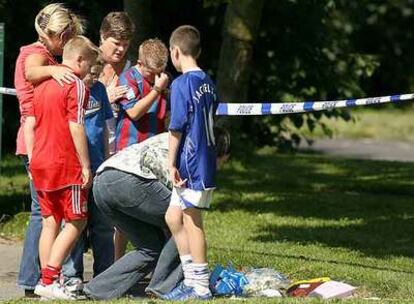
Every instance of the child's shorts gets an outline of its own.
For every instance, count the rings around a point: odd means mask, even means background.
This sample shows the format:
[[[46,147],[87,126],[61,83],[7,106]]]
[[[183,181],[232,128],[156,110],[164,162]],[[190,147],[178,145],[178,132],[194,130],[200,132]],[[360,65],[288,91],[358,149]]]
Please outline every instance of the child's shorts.
[[[41,210],[41,215],[44,217],[53,216],[58,223],[63,219],[67,221],[86,219],[88,218],[87,201],[88,189],[81,189],[81,185],[73,185],[54,191],[37,191],[37,193]]]
[[[170,206],[180,207],[183,210],[190,208],[207,209],[210,207],[210,203],[212,199],[212,196],[214,189],[202,190],[195,190],[187,188],[181,188],[173,187],[170,204]]]

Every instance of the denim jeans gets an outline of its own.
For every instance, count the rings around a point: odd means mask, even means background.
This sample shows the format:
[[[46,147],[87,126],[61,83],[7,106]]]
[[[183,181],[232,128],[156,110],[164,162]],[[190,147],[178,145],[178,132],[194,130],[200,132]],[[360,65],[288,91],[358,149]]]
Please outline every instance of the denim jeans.
[[[95,178],[93,190],[96,204],[109,219],[113,225],[122,231],[133,244],[134,249],[115,262],[112,266],[85,285],[84,290],[87,295],[95,299],[109,299],[121,297],[149,273],[154,270],[152,278],[147,290],[153,292],[158,295],[167,293],[175,287],[183,278],[182,271],[176,246],[171,237],[165,245],[167,227],[164,217],[170,201],[171,191],[158,181],[144,179],[134,175],[113,169],[107,169]],[[157,265],[158,257],[160,260]]]
[[[28,226],[26,232],[23,250],[18,277],[17,283],[19,287],[33,291],[40,278],[39,244],[39,240],[42,227],[42,219],[40,209],[40,207],[35,189],[32,180],[30,180],[31,206],[31,213]],[[27,156],[22,156],[23,164],[28,172],[28,160]]]
[[[92,191],[90,191],[88,197],[88,209],[89,215],[88,220],[88,224],[86,228],[75,245],[63,266],[63,274],[66,280],[74,277],[83,279],[84,268],[83,261],[83,253],[86,251],[89,240],[93,254],[93,277],[98,275],[112,265],[114,261],[114,245],[113,240],[114,230],[108,219],[96,205],[93,196]]]

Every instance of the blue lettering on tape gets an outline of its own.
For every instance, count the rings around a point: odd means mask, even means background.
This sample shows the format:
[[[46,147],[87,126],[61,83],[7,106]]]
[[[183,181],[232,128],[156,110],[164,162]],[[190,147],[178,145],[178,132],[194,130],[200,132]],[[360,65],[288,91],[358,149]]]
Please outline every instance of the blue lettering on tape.
[[[295,104],[289,103],[285,103],[287,104],[282,104],[281,109],[280,107],[280,112],[283,113],[293,113],[295,108]]]
[[[366,101],[366,105],[377,104],[379,104],[381,102],[381,98],[379,97],[374,97],[372,98],[367,98]]]
[[[253,105],[239,105],[239,106],[236,111],[237,114],[241,114],[246,115],[252,114],[251,113],[253,109]]]
[[[325,110],[330,110],[334,109],[336,105],[336,101],[325,101],[327,102],[323,102],[322,105],[322,109]]]

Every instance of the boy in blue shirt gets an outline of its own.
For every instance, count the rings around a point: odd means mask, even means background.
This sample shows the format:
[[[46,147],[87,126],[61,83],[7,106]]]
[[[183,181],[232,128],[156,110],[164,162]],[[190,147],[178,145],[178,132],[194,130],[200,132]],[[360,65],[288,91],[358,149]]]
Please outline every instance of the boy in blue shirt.
[[[107,95],[105,86],[98,80],[103,68],[103,62],[98,60],[84,79],[84,84],[90,88],[90,95],[85,114],[85,127],[87,138],[91,169],[93,176],[98,168],[109,155],[109,132],[107,126],[107,121],[113,118],[113,114],[109,100]],[[106,220],[105,215],[97,208],[93,198],[92,191],[90,191],[88,199],[88,206],[89,212],[88,225],[86,230],[91,244],[94,259],[93,268],[93,275],[94,277],[113,264],[114,256],[114,250],[113,239],[114,229]],[[76,291],[83,288],[82,280],[83,278],[83,254],[86,245],[85,238],[81,238],[72,251],[68,260],[64,266],[65,286],[70,291]]]
[[[197,64],[197,59],[201,51],[199,31],[193,26],[186,25],[176,28],[170,38],[170,54],[172,62],[177,71],[184,73],[171,84],[171,118],[169,128],[169,157],[168,162],[173,188],[170,205],[166,214],[166,221],[176,242],[184,272],[184,282],[164,297],[171,300],[208,299],[212,297],[209,287],[209,274],[206,256],[206,242],[203,227],[201,210],[209,207],[215,185],[216,159],[216,153],[215,140],[213,132],[213,118],[217,105],[217,99],[215,87],[209,76],[200,69]]]

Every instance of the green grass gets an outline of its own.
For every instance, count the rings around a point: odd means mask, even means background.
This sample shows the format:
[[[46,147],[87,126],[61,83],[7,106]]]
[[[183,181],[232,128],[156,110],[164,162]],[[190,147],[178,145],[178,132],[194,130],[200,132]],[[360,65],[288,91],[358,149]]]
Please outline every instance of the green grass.
[[[383,299],[380,303],[414,302],[414,164],[391,162],[326,158],[313,154],[280,155],[271,149],[262,149],[245,161],[233,160],[221,171],[218,182],[220,186],[215,196],[212,208],[205,216],[205,222],[209,247],[208,256],[211,265],[231,262],[237,267],[272,267],[286,274],[290,279],[295,280],[326,276],[358,286],[357,296],[361,298],[376,297]],[[10,221],[4,224],[1,231],[8,234],[24,223],[28,215],[19,215],[19,221]],[[280,301],[258,299],[249,301],[256,303],[318,303],[314,300],[284,299]],[[9,204],[19,204],[19,195],[28,193],[21,190],[25,185],[19,183],[16,202],[11,195]],[[359,299],[353,299],[344,303],[372,303]],[[0,196],[2,200],[5,194],[2,186]],[[17,173],[15,179],[20,180],[22,173]],[[234,302],[229,300],[216,300],[215,302]],[[115,303],[130,303],[126,299]]]
[[[350,112],[355,122],[347,122],[341,119],[331,119],[323,118],[322,121],[332,130],[334,138],[352,138],[356,139],[365,138],[394,141],[407,141],[414,142],[414,109],[401,110],[397,109],[363,108],[365,109],[352,109]],[[326,137],[321,127],[317,127],[312,135],[306,128],[302,128],[301,132],[308,137],[313,138],[317,138]],[[288,125],[294,129],[293,124]]]
[[[14,156],[8,155],[0,163],[0,223],[1,227],[0,232],[0,236],[15,237],[22,237],[27,221],[28,214],[21,213],[11,221],[7,221],[12,216],[24,210],[30,210],[30,192],[28,186],[28,181],[23,164],[20,159]]]

